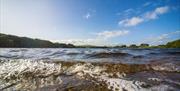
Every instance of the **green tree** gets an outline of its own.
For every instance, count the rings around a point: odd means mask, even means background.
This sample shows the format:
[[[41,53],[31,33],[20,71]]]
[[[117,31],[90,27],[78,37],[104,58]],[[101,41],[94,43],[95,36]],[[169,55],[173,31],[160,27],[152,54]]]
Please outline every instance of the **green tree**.
[[[131,48],[138,48],[138,46],[134,44],[132,44],[128,47]]]
[[[149,44],[142,43],[142,45],[141,43],[139,47],[142,48],[148,48],[149,46]]]

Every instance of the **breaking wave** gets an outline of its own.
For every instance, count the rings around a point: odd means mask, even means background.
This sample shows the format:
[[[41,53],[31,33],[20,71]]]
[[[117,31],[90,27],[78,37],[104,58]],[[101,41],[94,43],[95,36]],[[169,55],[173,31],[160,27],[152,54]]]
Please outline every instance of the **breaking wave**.
[[[110,63],[100,63],[94,62],[96,63],[78,62],[54,61],[50,60],[35,60],[19,59],[16,59],[12,60],[1,60],[0,63],[0,69],[1,67],[0,74],[0,89],[3,90],[8,90],[12,89],[19,90],[25,89],[24,90],[36,90],[43,87],[57,84],[61,85],[64,81],[62,77],[63,76],[72,76],[79,79],[86,79],[90,81],[94,81],[97,84],[103,83],[104,88],[108,88],[107,89],[116,91],[117,90],[121,91],[125,90],[132,91],[142,90],[140,91],[149,90],[161,90],[163,89],[165,91],[170,89],[171,90],[177,89],[175,88],[166,84],[157,84],[160,86],[152,86],[148,85],[148,83],[142,81],[126,79],[125,77],[129,74],[140,72],[156,71],[165,72],[180,72],[179,67],[178,65],[170,64],[156,64],[152,65],[138,64],[124,64],[118,63],[120,64]],[[173,82],[173,84],[175,84],[179,86],[179,82]],[[160,81],[164,79],[158,80],[154,80],[159,81]],[[152,79],[148,78],[146,78],[152,80],[153,78]],[[55,88],[58,89],[62,89],[60,88]],[[100,86],[102,85],[97,85]]]

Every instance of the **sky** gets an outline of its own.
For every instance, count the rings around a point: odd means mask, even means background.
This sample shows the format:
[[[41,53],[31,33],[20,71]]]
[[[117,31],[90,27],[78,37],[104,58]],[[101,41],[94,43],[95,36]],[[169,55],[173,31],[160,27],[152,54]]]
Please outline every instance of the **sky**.
[[[77,45],[118,45],[127,44],[125,45],[147,43],[153,45],[165,44],[169,41],[180,39],[180,0],[0,0],[0,33],[10,34],[20,36],[24,36],[32,38],[38,38],[52,41],[53,42],[71,43]]]

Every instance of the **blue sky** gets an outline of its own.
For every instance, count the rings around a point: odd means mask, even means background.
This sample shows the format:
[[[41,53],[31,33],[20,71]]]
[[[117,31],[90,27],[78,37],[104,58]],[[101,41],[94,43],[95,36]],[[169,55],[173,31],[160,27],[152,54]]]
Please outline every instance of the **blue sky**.
[[[3,33],[29,37],[34,38],[39,38],[53,41],[54,42],[72,43],[78,45],[108,45],[133,44],[148,43],[154,45],[168,43],[166,42],[174,40],[180,38],[180,0],[0,0],[0,32]]]

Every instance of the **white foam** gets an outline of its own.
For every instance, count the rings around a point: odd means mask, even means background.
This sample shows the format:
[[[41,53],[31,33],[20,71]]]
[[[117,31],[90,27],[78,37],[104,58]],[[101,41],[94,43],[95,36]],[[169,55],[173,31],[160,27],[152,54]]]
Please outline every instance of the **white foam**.
[[[36,74],[36,76],[41,75],[46,76],[50,74],[57,73],[61,72],[61,65],[57,65],[53,63],[47,63],[40,61],[36,61],[28,60],[21,59],[17,60],[13,60],[7,61],[6,59],[6,62],[1,63],[0,68],[1,68],[0,73],[0,78],[5,79],[9,78],[13,76],[17,77],[22,76],[23,76],[24,73],[29,73]]]
[[[114,78],[104,77],[99,78],[102,80],[100,81],[103,81],[107,84],[109,89],[115,91],[172,91],[170,90],[175,91],[179,90],[171,86],[162,84],[154,86],[147,88],[143,88],[142,85],[146,85],[146,83],[144,82],[136,81],[126,80],[119,78]],[[153,80],[155,79],[153,78],[152,78]],[[178,84],[179,86],[179,83]]]
[[[117,74],[118,78],[110,78],[108,77],[112,75],[111,73],[107,73],[103,71],[107,69],[106,68],[98,67],[100,66],[95,66],[90,63],[83,64],[79,63],[77,64],[76,64],[65,70],[66,72],[66,74],[75,74],[81,77],[82,77],[87,74],[94,78],[98,79],[101,82],[105,82],[110,90],[117,91],[117,90],[119,91],[123,91],[124,89],[130,91],[138,91],[143,88],[140,86],[146,83],[143,82],[135,81],[129,81],[122,78],[125,76],[125,73],[123,73],[121,74],[117,72]]]
[[[162,81],[161,79],[157,78],[148,78],[148,80],[157,81],[159,82]]]
[[[180,66],[177,65],[173,63],[162,63],[164,64],[153,65],[152,68],[153,70],[162,71],[176,72],[180,72]]]
[[[67,69],[66,72],[68,74],[72,74],[76,73],[77,75],[82,76],[87,74],[93,77],[95,77],[95,75],[98,76],[96,75],[100,75],[101,72],[105,70],[106,69],[98,66],[95,66],[90,63],[82,64],[78,63],[80,64],[76,64]]]
[[[101,77],[100,80],[101,78],[103,82],[104,81],[108,86],[108,88],[114,91],[125,91],[123,90],[132,91],[138,91],[142,88],[141,85],[146,83],[142,82],[136,81],[130,81],[119,78],[115,78]]]

